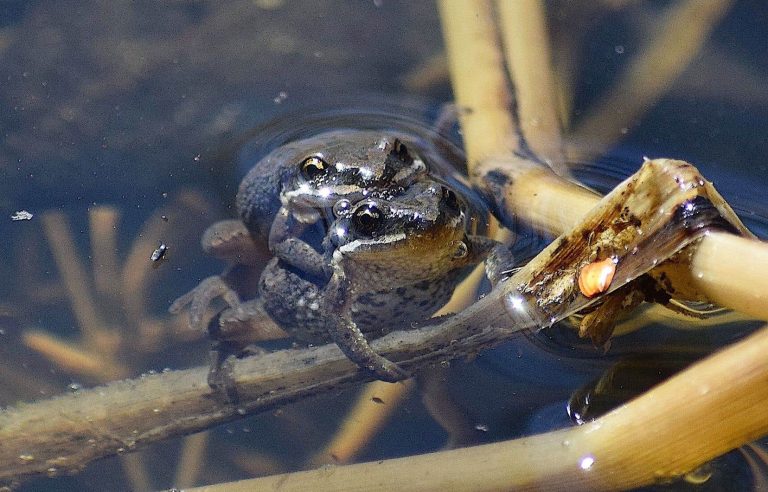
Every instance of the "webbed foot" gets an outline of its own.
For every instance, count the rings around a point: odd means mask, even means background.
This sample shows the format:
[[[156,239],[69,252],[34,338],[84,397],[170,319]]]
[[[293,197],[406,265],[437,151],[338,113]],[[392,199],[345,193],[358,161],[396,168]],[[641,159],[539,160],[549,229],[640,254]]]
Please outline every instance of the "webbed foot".
[[[178,314],[187,306],[189,306],[189,323],[192,328],[202,330],[206,329],[203,320],[206,311],[213,300],[217,298],[223,299],[230,307],[235,308],[240,305],[240,300],[238,295],[224,280],[221,276],[216,275],[207,278],[200,282],[194,289],[175,300],[169,308],[169,312],[173,314]]]

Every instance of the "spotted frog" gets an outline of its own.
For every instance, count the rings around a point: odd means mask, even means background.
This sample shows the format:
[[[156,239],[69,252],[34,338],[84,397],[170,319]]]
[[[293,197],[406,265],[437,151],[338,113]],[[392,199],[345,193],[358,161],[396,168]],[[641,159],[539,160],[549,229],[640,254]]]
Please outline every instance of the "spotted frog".
[[[284,145],[256,163],[241,183],[236,201],[241,220],[216,223],[203,236],[204,249],[237,265],[253,263],[255,244],[266,242],[273,257],[260,272],[256,297],[242,302],[227,273],[204,280],[197,288],[175,301],[170,310],[176,313],[189,304],[191,324],[200,327],[204,311],[213,299],[220,296],[231,306],[219,315],[219,326],[214,328],[223,337],[243,338],[242,330],[232,328],[267,317],[294,338],[310,343],[335,342],[350,359],[382,380],[395,381],[409,377],[401,368],[372,350],[367,339],[380,337],[391,331],[427,318],[446,302],[469,266],[480,262],[496,243],[477,234],[483,230],[488,212],[454,170],[453,164],[431,144],[413,136],[384,131],[338,130]]]

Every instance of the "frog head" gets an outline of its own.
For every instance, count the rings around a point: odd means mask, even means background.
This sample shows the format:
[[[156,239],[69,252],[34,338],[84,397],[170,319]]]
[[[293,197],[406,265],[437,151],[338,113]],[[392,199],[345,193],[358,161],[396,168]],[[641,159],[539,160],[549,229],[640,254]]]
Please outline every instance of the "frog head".
[[[338,212],[329,232],[331,262],[334,267],[341,267],[347,277],[360,284],[375,282],[386,288],[409,284],[420,281],[441,279],[449,272],[479,262],[488,252],[487,243],[476,243],[470,234],[478,217],[477,212],[467,200],[445,184],[432,179],[421,179],[398,195],[387,197],[365,198]]]
[[[398,192],[427,173],[428,169],[424,159],[419,155],[417,145],[406,137],[383,131],[344,130],[326,133],[283,147],[280,152],[294,154],[290,156],[282,155],[281,159],[289,159],[295,166],[294,172],[287,174],[283,180],[280,198],[282,205],[290,210],[301,220],[302,211],[309,214],[320,208],[327,208],[341,199],[356,201],[368,196],[386,196]],[[316,217],[309,217],[307,221],[313,221]]]

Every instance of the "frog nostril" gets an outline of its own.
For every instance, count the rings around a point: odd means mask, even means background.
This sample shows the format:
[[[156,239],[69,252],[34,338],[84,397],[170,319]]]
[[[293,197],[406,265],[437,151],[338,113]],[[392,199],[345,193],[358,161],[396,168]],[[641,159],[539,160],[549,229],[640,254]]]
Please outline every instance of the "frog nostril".
[[[460,204],[457,196],[455,192],[450,189],[446,187],[442,187],[443,200],[447,207],[453,210],[460,210]]]
[[[367,204],[355,210],[352,216],[352,228],[356,235],[367,237],[372,237],[377,235],[381,226],[384,222],[384,215],[380,209],[374,204]]]
[[[301,172],[305,179],[312,180],[325,173],[328,168],[328,164],[321,157],[313,156],[301,161],[300,168]]]

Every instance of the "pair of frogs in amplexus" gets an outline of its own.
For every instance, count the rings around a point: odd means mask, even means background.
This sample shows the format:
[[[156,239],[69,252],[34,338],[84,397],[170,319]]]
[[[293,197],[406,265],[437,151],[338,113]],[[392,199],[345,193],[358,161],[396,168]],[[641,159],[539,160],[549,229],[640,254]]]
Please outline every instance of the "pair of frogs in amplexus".
[[[213,299],[221,297],[229,306],[208,327],[218,341],[209,382],[216,387],[227,352],[222,346],[242,350],[249,341],[268,338],[257,332],[273,322],[292,337],[307,343],[336,343],[347,357],[379,379],[394,382],[410,376],[396,364],[373,351],[367,341],[428,318],[447,301],[468,270],[491,253],[495,260],[487,262],[488,277],[494,282],[509,261],[509,251],[482,235],[487,224],[488,209],[459,173],[463,157],[458,149],[448,152],[428,139],[394,131],[335,130],[282,145],[257,162],[241,182],[236,201],[240,219],[217,222],[203,236],[203,248],[213,255],[230,260],[233,266],[222,275],[211,277],[174,302],[169,310],[176,313],[189,304],[191,325],[202,329],[204,313]],[[256,246],[266,242],[272,257],[262,269],[251,270],[259,279],[255,297],[242,302],[232,281],[234,268],[257,262]]]

